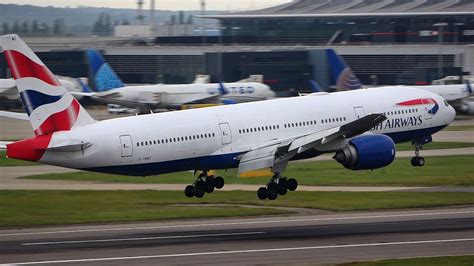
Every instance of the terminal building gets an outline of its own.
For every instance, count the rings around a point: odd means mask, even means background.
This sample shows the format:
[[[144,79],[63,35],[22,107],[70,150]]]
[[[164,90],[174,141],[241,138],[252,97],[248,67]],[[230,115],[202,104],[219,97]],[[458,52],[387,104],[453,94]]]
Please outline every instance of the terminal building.
[[[254,74],[262,74],[265,82],[277,91],[309,91],[308,79],[314,79],[324,87],[330,86],[327,74],[328,62],[321,56],[323,50],[331,48],[340,54],[365,85],[425,84],[448,75],[474,74],[474,2],[470,0],[296,0],[288,3],[270,8],[240,13],[229,13],[222,15],[210,15],[205,17],[220,21],[222,31],[220,36],[179,36],[158,37],[153,41],[142,39],[122,37],[58,38],[40,38],[30,37],[25,39],[52,70],[55,74],[76,77],[88,76],[87,64],[84,51],[91,47],[101,50],[108,61],[125,83],[136,84],[171,83],[191,83],[197,74],[210,74],[213,81],[238,81]],[[9,76],[4,58],[0,54],[0,79]]]

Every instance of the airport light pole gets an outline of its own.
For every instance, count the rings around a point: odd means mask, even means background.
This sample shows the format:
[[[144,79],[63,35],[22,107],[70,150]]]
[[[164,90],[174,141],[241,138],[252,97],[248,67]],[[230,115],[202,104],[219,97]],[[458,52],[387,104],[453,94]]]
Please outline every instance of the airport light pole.
[[[448,26],[448,23],[442,22],[438,22],[440,23],[433,24],[433,26],[438,27],[438,45],[439,49],[438,54],[438,79],[443,78],[443,67],[444,69],[443,62],[443,37],[444,33],[443,32],[443,27]]]

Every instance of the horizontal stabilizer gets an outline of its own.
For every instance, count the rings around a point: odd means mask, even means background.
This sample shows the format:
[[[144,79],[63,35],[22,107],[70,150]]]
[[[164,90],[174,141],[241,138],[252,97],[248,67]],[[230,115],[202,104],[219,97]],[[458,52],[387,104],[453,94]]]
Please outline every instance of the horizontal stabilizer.
[[[11,112],[7,111],[0,111],[0,116],[2,117],[6,117],[15,119],[24,120],[29,120],[29,118],[28,114],[24,113]]]
[[[14,143],[12,142],[4,141],[0,141],[0,150],[6,150],[6,146],[9,144]]]
[[[78,140],[67,140],[56,143],[52,143],[47,149],[48,151],[67,152],[72,152],[84,150],[92,146],[92,144],[91,143]]]

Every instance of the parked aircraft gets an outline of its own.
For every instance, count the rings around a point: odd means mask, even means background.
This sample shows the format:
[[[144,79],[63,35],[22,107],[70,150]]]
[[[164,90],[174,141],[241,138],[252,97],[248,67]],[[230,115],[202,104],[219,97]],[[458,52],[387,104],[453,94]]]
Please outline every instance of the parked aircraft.
[[[334,158],[346,168],[353,170],[377,169],[388,165],[395,159],[395,143],[411,141],[415,144],[415,156],[411,162],[413,166],[423,166],[426,160],[418,155],[422,145],[431,141],[431,136],[451,123],[455,115],[454,109],[437,94],[417,89],[406,88],[403,93],[393,89],[369,89],[311,95],[240,104],[119,118],[100,121],[93,120],[86,111],[57,80],[42,62],[17,35],[5,35],[0,37],[0,42],[30,118],[35,137],[5,144],[8,158],[13,158],[96,172],[141,176],[146,176],[188,170],[202,171],[194,183],[185,188],[186,197],[200,197],[224,186],[224,178],[208,175],[209,170],[238,168],[240,173],[258,169],[270,168],[274,174],[266,186],[259,188],[257,194],[260,199],[274,199],[296,189],[298,185],[296,179],[282,176],[289,161],[313,157],[326,153],[335,153]]]
[[[2,99],[2,106],[9,107],[20,107],[21,105],[19,100],[19,96],[14,79],[0,79],[0,99]],[[57,76],[58,80],[68,91],[73,92],[80,92],[84,89],[81,84],[82,80],[80,79],[71,78],[67,77]],[[75,97],[79,100],[83,97],[80,94]]]
[[[83,93],[74,93],[91,97],[96,100],[106,103],[111,103],[138,109],[143,113],[149,113],[151,110],[161,108],[174,109],[178,109],[184,104],[226,103],[238,103],[270,99],[274,97],[275,93],[265,84],[253,82],[246,82],[226,83],[222,84],[216,83],[208,83],[178,84],[174,85],[168,84],[147,85],[125,86],[118,76],[97,50],[88,50],[87,53],[91,71],[92,78],[91,82],[94,82],[96,91]]]
[[[468,82],[465,84],[437,85],[411,86],[378,86],[381,87],[392,88],[396,87],[398,89],[407,87],[420,89],[433,92],[439,94],[445,99],[458,111],[462,113],[467,113],[469,114],[474,113],[474,106],[473,102],[465,101],[467,97],[472,96],[472,87]],[[327,49],[326,52],[330,67],[330,72],[331,82],[335,85],[336,91],[341,91],[359,89],[363,88],[363,86],[359,79],[356,77],[351,69],[344,60],[332,49]],[[315,91],[317,91],[314,86],[310,86]]]

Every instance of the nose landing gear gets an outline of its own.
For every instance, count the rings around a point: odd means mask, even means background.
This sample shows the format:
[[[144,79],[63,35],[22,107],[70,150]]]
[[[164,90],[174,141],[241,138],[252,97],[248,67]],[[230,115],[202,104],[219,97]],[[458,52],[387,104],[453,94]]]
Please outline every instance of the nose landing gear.
[[[191,185],[186,186],[184,192],[186,196],[190,198],[193,197],[201,198],[207,193],[212,193],[215,189],[219,189],[223,188],[225,183],[224,179],[220,176],[207,175],[207,170],[199,175],[195,182]]]
[[[419,152],[422,148],[422,144],[418,143],[415,143],[415,157],[412,157],[411,160],[411,165],[415,167],[421,167],[425,165],[425,160],[423,157],[419,156]]]

